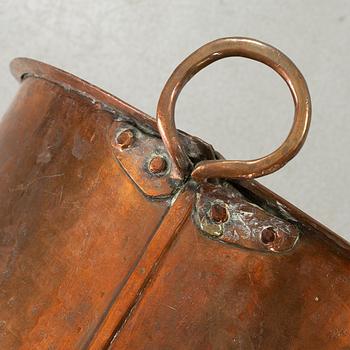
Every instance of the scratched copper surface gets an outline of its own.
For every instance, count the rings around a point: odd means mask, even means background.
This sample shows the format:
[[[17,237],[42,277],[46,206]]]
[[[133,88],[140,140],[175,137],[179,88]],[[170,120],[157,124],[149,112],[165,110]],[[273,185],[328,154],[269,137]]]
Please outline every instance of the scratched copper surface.
[[[168,208],[168,201],[150,202],[140,193],[112,156],[106,134],[112,122],[112,118],[80,97],[46,81],[32,78],[25,81],[16,100],[1,123],[0,132],[0,271],[0,323],[0,349],[73,349],[82,348],[92,335],[127,278],[139,256]]]
[[[348,243],[286,201],[254,181],[230,182],[229,187],[222,181],[199,185],[188,179],[168,197],[148,196],[138,182],[152,179],[149,174],[142,177],[140,163],[148,162],[151,146],[133,169],[131,160],[125,168],[116,155],[109,135],[116,120],[130,123],[152,137],[152,146],[160,142],[154,121],[143,113],[112,96],[68,74],[37,62],[17,60],[13,71],[22,82],[19,92],[0,125],[0,349],[173,349],[348,349],[350,342],[350,312],[347,306],[350,294],[350,248]],[[207,234],[192,214],[200,198],[205,199],[203,218],[210,219],[212,202],[228,208],[227,219],[218,209],[216,218],[223,218],[223,222]],[[181,134],[193,163],[215,157],[212,148],[200,140]],[[266,246],[259,240],[266,225],[277,228],[275,240]],[[242,237],[237,245],[235,233]],[[131,176],[137,170],[139,177]]]
[[[136,306],[131,310],[127,321],[116,335],[109,349],[182,349],[186,350],[219,349],[269,350],[274,349],[337,349],[346,350],[350,343],[350,313],[347,306],[350,293],[350,269],[349,254],[332,241],[325,238],[322,233],[310,228],[304,230],[299,242],[291,251],[281,254],[263,253],[240,248],[209,239],[199,233],[190,215],[163,261],[157,274],[150,280]]]

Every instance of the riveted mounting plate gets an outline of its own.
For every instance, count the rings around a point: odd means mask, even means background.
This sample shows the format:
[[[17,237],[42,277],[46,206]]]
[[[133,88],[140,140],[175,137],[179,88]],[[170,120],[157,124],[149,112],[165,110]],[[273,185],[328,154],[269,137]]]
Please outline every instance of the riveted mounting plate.
[[[153,197],[167,197],[172,195],[179,188],[180,182],[172,177],[172,171],[171,164],[169,160],[162,141],[159,137],[150,134],[125,121],[114,121],[109,131],[109,138],[112,146],[113,152],[115,156],[125,171],[145,195]],[[150,171],[150,162],[156,157],[161,157],[165,162],[165,166],[163,170],[159,172],[154,172]],[[127,139],[120,137],[122,133],[127,133]]]
[[[215,184],[206,183],[198,187],[196,198],[196,202],[193,211],[193,218],[202,233],[211,238],[223,242],[251,249],[262,251],[282,252],[289,250],[294,247],[299,237],[299,232],[297,227],[293,224],[270,213],[245,199],[243,195],[231,185],[227,183]],[[218,221],[216,217],[213,217],[213,209],[218,207],[226,209],[227,213],[222,220]]]

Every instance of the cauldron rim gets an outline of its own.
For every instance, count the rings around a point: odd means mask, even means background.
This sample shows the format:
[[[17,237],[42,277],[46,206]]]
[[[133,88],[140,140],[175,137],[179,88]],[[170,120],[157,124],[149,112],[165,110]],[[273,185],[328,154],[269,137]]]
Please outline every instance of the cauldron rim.
[[[30,77],[45,79],[51,82],[74,91],[88,98],[93,101],[101,103],[113,109],[114,108],[125,113],[157,130],[156,119],[152,117],[134,107],[117,97],[91,83],[63,70],[51,65],[34,59],[23,57],[14,58],[10,63],[10,71],[17,81],[21,82]]]
[[[155,118],[150,116],[104,90],[70,73],[48,64],[34,59],[22,57],[19,57],[12,60],[10,64],[10,69],[13,76],[20,82],[28,78],[41,78],[76,92],[94,102],[98,102],[111,109],[115,109],[133,118],[140,123],[145,124],[157,132],[157,126]],[[251,194],[258,199],[261,199],[266,202],[272,203],[283,211],[285,211],[302,225],[316,229],[327,239],[331,241],[348,252],[350,251],[350,243],[346,240],[277,194],[266,187],[256,180],[244,180],[235,182],[238,188]],[[205,147],[211,146],[199,138],[180,131],[183,136],[201,144]]]

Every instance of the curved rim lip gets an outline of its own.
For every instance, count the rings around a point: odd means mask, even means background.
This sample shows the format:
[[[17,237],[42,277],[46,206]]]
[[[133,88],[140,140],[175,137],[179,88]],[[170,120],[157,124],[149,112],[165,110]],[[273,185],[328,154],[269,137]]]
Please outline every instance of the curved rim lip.
[[[23,57],[14,58],[10,63],[10,70],[13,76],[21,83],[27,78],[35,78],[44,79],[60,86],[64,88],[72,90],[96,103],[98,102],[105,106],[107,110],[113,110],[125,113],[125,115],[134,119],[142,124],[146,124],[155,132],[159,135],[156,119],[145,113],[106,91],[70,73],[51,65],[34,59]],[[181,130],[178,130],[183,137],[190,138],[203,145],[210,146],[207,142],[196,136],[191,135]]]
[[[104,90],[70,73],[40,61],[29,58],[20,57],[12,60],[10,64],[10,70],[12,74],[19,82],[23,82],[27,77],[41,78],[57,84],[65,88],[68,88],[81,94],[89,98],[93,101],[99,102],[106,105],[111,108],[119,110],[141,122],[149,124],[155,130],[157,130],[156,119],[139,110]]]

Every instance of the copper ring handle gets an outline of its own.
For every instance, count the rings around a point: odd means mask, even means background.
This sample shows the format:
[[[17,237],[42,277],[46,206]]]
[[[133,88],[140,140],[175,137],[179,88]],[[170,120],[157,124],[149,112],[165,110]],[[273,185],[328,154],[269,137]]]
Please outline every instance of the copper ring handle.
[[[278,149],[266,156],[253,160],[213,160],[203,161],[197,164],[191,175],[195,180],[200,181],[211,178],[229,178],[233,179],[246,178],[255,178],[274,172],[282,167],[298,153],[304,143],[309,127],[311,116],[311,102],[306,82],[299,70],[289,58],[280,51],[269,45],[253,39],[236,37],[215,40],[203,46],[186,58],[174,71],[166,83],[160,96],[157,108],[157,122],[160,134],[171,159],[175,176],[183,179],[189,172],[192,165],[179,138],[174,119],[174,111],[177,98],[185,84],[198,72],[210,64],[225,57],[238,56],[249,58],[264,63],[276,71],[286,82],[293,97],[295,108],[294,121],[289,134],[284,142]]]

